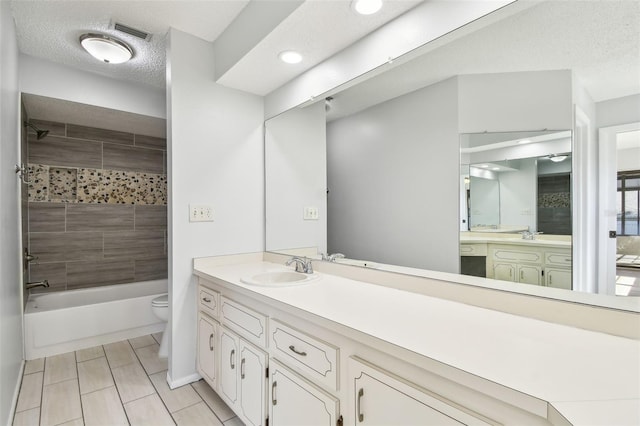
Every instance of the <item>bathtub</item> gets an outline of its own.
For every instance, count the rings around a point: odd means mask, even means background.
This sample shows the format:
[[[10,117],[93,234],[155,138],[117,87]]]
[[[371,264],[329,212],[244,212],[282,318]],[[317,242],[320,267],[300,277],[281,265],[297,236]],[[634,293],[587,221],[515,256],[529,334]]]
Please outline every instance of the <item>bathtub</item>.
[[[25,358],[29,360],[63,353],[163,331],[165,324],[155,317],[151,309],[151,301],[160,294],[167,293],[167,280],[158,280],[49,293],[31,294],[28,299],[24,314]]]

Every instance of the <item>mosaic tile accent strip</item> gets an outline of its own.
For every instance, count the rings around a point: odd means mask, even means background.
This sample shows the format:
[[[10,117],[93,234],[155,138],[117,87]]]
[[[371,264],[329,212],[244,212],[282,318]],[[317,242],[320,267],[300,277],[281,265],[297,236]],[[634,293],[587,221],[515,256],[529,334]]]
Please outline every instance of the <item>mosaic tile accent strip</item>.
[[[567,208],[571,206],[571,196],[569,192],[561,192],[557,193],[549,193],[539,194],[538,201],[539,207],[544,208]]]
[[[28,197],[29,201],[49,201],[49,166],[34,164],[29,164],[28,168],[29,170],[29,177],[30,183],[28,189]]]
[[[136,194],[138,186],[138,173],[121,171],[107,170],[103,170],[100,189],[105,203],[114,204],[135,204],[136,200]]]
[[[102,178],[102,170],[82,168],[78,170],[78,203],[99,203],[104,202],[104,198],[100,186]]]
[[[139,177],[139,183],[136,201],[136,204],[141,205],[166,205],[167,201],[166,177],[164,175],[143,173],[138,173]]]
[[[77,168],[68,168],[50,167],[49,172],[49,199],[53,202],[57,201],[64,202],[77,202]]]

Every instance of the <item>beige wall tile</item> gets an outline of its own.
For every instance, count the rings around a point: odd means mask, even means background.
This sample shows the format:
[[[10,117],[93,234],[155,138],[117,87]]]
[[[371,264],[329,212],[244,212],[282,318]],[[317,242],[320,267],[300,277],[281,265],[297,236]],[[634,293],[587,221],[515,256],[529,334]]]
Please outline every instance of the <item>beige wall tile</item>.
[[[222,422],[221,422],[207,406],[203,401],[199,403],[173,413],[173,416],[178,426],[214,425],[223,426]]]
[[[133,363],[137,363],[138,361],[128,341],[123,341],[105,345],[104,344],[104,349],[111,369],[113,369],[125,365]]]
[[[143,347],[135,350],[135,351],[148,375],[154,374],[158,372],[163,371],[168,369],[168,362],[167,358],[159,358],[158,353],[159,345],[154,343],[153,345]]]
[[[51,384],[77,378],[76,361],[74,352],[49,357],[47,357],[45,362],[44,381],[44,386]]]
[[[229,406],[218,396],[204,380],[192,383],[191,386],[195,389],[205,402],[223,422],[236,416]]]
[[[156,393],[154,394],[125,404],[125,408],[130,422],[132,426],[142,426],[147,425],[152,426],[175,425],[169,413]]]
[[[41,415],[41,426],[54,425],[58,425],[76,419],[82,418],[82,413],[78,383],[77,379],[73,379],[44,386]]]
[[[112,371],[122,402],[126,403],[154,393],[156,393],[147,375],[139,363],[135,363],[112,369]]]
[[[25,375],[32,374],[32,373],[44,371],[44,364],[45,358],[38,358],[40,359],[30,360],[26,361],[24,372],[23,374]]]
[[[40,406],[42,393],[43,379],[43,371],[23,376],[22,382],[16,407],[16,412],[24,411],[30,409]]]
[[[129,343],[130,343],[133,349],[135,349],[155,344],[156,342],[151,335],[144,335],[146,336],[141,336],[136,338],[130,339],[129,338]]]
[[[102,357],[83,362],[77,364],[79,384],[81,394],[85,394],[109,387],[114,386],[113,379],[106,358]]]
[[[166,382],[166,372],[160,372],[150,376],[150,378],[159,395],[167,408],[172,413],[202,401],[201,397],[199,396],[191,386],[187,385],[171,390]]]
[[[39,425],[40,413],[40,408],[39,407],[16,413],[12,425],[15,426],[34,426]]]
[[[97,347],[88,348],[76,351],[76,358],[77,362],[82,362],[101,357],[105,356],[104,350],[102,346],[95,346]]]
[[[92,393],[81,395],[85,426],[95,425],[128,425],[128,421],[122,405],[115,387],[110,387]]]

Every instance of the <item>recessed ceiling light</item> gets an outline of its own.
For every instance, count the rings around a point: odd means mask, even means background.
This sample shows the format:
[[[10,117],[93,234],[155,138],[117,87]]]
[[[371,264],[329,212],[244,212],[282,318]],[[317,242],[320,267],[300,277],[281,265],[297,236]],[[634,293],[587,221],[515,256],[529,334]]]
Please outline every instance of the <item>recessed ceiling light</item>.
[[[125,43],[113,37],[101,34],[86,33],[80,36],[80,42],[83,48],[96,59],[106,63],[116,64],[123,63],[131,59],[133,55],[133,50]]]
[[[302,56],[300,53],[293,51],[284,51],[279,54],[280,61],[281,60],[286,63],[291,64],[296,64],[301,62],[302,60]]]
[[[352,5],[353,9],[358,13],[364,15],[369,15],[373,14],[377,12],[381,9],[383,4],[382,0],[353,0]]]
[[[524,144],[531,143],[532,141],[528,139],[523,139],[525,140],[521,140],[516,143],[520,144]]]
[[[568,157],[568,155],[557,155],[551,154],[553,155],[549,155],[549,160],[553,161],[551,162],[557,162],[555,163],[561,162],[567,159]]]

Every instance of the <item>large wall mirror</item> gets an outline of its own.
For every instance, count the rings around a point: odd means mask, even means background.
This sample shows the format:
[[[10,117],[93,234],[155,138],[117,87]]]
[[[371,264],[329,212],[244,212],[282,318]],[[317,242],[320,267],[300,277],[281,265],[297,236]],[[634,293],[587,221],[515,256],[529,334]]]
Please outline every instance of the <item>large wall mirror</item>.
[[[587,111],[595,127],[597,106],[606,101],[640,93],[640,69],[638,25],[640,12],[637,2],[539,2],[346,89],[278,115],[266,122],[265,143],[266,179],[266,250],[321,258],[340,253],[331,260],[358,266],[419,274],[424,270],[481,276],[514,283],[514,292],[528,285],[594,292],[594,285],[583,286],[575,259],[576,244],[583,234],[575,219],[585,173],[576,173],[576,161],[582,155],[576,146],[576,105]]]

